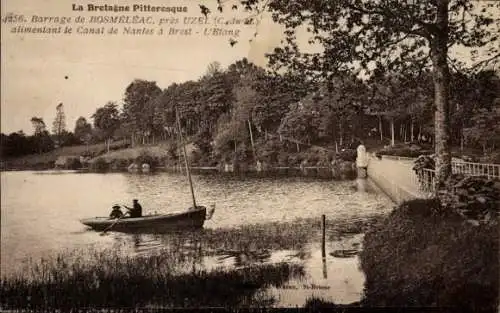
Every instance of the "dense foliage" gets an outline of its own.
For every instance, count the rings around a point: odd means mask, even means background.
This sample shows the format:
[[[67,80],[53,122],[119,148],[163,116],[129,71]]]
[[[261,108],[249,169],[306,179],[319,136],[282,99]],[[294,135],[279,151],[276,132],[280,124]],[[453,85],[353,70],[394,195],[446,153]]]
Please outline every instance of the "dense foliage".
[[[454,210],[443,208],[438,200],[416,200],[404,204],[397,208],[379,226],[375,227],[365,235],[364,248],[361,254],[361,265],[366,276],[364,305],[370,306],[411,307],[436,307],[447,308],[456,307],[465,312],[496,312],[498,304],[499,280],[498,217],[491,218],[490,223],[477,225],[469,223]]]
[[[134,145],[154,144],[169,140],[174,155],[179,140],[174,115],[179,114],[183,133],[196,148],[196,163],[200,165],[216,165],[225,160],[253,163],[258,160],[276,164],[298,164],[303,160],[289,161],[290,156],[310,150],[309,156],[313,154],[314,146],[324,147],[334,154],[345,148],[353,148],[358,139],[385,145],[393,138],[398,142],[413,141],[427,150],[432,149],[428,139],[433,134],[432,121],[432,81],[428,73],[406,74],[387,73],[376,75],[369,80],[361,80],[353,75],[340,76],[324,82],[312,81],[300,75],[270,73],[243,59],[231,65],[226,69],[213,65],[199,80],[173,84],[162,90],[153,82],[135,80],[125,89],[123,106],[110,102],[97,109],[93,116],[93,125],[83,117],[77,119],[73,133],[64,130],[57,134],[48,132],[42,119],[33,117],[34,135],[30,136],[20,132],[2,136],[2,158],[51,151],[57,141],[63,145],[88,144],[105,141],[108,145],[112,140],[126,139]],[[477,74],[457,74],[452,76],[454,110],[451,121],[454,144],[483,149],[487,152],[498,146],[500,139],[496,113],[500,107],[500,79],[493,71],[484,71]],[[423,155],[422,150],[402,151],[393,148],[382,153],[405,153],[409,156]],[[57,120],[61,121],[62,107],[58,107]],[[318,154],[314,159],[322,159]]]
[[[360,74],[375,77],[388,74],[391,81],[394,72],[399,75],[409,73],[420,76],[423,70],[429,69],[434,94],[425,94],[433,100],[433,126],[436,161],[436,187],[442,185],[451,172],[451,150],[452,138],[451,123],[452,101],[450,68],[457,69],[459,63],[452,51],[457,48],[470,48],[472,61],[477,61],[480,49],[483,59],[473,67],[480,68],[500,58],[499,31],[500,25],[495,15],[496,9],[490,10],[488,6],[495,7],[493,3],[469,0],[433,0],[411,1],[389,0],[385,1],[371,0],[298,0],[294,1],[278,0],[239,0],[245,9],[260,12],[266,10],[271,13],[274,21],[284,26],[284,39],[269,57],[270,65],[278,69],[325,81],[330,81],[340,75]],[[395,94],[393,88],[386,87],[381,97],[386,97],[390,108],[398,107],[403,97],[410,96],[412,92]],[[307,30],[309,47],[303,43],[303,36],[297,36],[302,30]],[[224,10],[224,3],[219,1],[219,9]],[[394,86],[401,85],[401,81],[395,81]]]

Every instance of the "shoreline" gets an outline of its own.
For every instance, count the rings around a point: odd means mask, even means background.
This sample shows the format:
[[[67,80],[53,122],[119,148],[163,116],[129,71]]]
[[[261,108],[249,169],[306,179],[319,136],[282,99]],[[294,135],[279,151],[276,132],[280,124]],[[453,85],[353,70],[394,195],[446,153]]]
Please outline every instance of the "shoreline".
[[[351,180],[356,178],[356,168],[351,164],[349,168],[342,171],[337,171],[334,167],[324,166],[281,166],[273,167],[263,170],[258,170],[254,168],[249,168],[242,170],[225,170],[220,167],[200,166],[191,166],[190,170],[192,174],[209,175],[234,176],[253,177],[274,177],[278,176],[293,177],[306,177],[322,179],[343,180]],[[130,171],[127,167],[118,168],[114,168],[103,170],[97,170],[87,167],[71,169],[59,168],[13,168],[1,169],[0,172],[52,172],[97,173],[103,174],[110,173],[127,173],[141,175],[149,175],[159,173],[185,173],[185,168],[176,166],[158,166],[153,169],[144,171],[135,169]]]

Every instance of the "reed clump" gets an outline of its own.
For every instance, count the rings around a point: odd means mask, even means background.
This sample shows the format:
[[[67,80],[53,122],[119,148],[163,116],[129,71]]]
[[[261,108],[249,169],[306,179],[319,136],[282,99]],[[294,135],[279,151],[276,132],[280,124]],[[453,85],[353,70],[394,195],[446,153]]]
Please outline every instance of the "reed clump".
[[[204,250],[234,250],[234,249],[246,251],[267,250],[301,250],[310,243],[320,239],[321,225],[321,220],[318,218],[305,218],[290,222],[276,222],[246,225],[234,228],[228,228],[206,229],[201,233],[197,234],[204,245]],[[326,227],[327,236],[328,240],[334,241],[346,236],[363,233],[372,228],[376,224],[383,219],[383,215],[379,214],[355,218],[343,219],[327,220]]]
[[[142,307],[155,306],[164,307],[239,306],[252,303],[251,298],[260,289],[272,286],[279,286],[292,278],[303,275],[303,268],[299,265],[282,263],[248,267],[230,270],[219,268],[209,271],[196,268],[197,259],[188,255],[165,250],[145,255],[129,255],[117,250],[81,251],[66,252],[34,262],[28,263],[22,271],[2,278],[0,284],[1,297],[0,304],[3,309],[20,309],[95,307]]]

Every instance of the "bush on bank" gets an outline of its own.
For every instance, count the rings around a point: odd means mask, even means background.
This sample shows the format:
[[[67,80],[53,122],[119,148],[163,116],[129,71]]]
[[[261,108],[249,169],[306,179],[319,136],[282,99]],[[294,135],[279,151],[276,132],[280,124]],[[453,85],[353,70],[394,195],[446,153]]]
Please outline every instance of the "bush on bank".
[[[364,249],[361,254],[361,266],[366,276],[364,305],[368,306],[427,307],[459,307],[469,311],[480,312],[496,312],[498,305],[499,283],[499,246],[498,217],[495,222],[476,225],[470,223],[454,210],[442,207],[439,200],[414,200],[403,204],[392,212],[387,218],[366,234],[364,241]]]

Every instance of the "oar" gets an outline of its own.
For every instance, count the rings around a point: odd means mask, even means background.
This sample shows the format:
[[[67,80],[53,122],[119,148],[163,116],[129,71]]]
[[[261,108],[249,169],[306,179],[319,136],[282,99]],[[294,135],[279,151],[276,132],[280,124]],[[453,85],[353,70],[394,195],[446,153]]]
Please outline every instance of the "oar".
[[[215,211],[216,204],[214,204],[216,203],[212,204],[211,208],[208,213],[208,217],[207,215],[206,220],[210,220],[212,217]]]
[[[120,217],[112,224],[104,229],[102,233],[100,234],[101,236],[105,234],[108,231],[122,219],[124,218],[126,213],[125,213]],[[121,205],[124,207],[127,207],[123,205]]]

